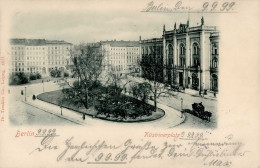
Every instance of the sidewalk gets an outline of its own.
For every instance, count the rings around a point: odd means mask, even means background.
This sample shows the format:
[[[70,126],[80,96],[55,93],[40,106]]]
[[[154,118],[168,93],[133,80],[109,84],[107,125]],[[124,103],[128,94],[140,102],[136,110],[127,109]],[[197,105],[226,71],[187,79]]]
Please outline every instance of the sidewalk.
[[[194,90],[190,89],[186,89],[184,90],[180,90],[179,92],[173,91],[169,91],[173,94],[174,92],[175,94],[180,92],[181,93],[190,95],[195,97],[199,97],[205,99],[217,100],[217,97],[214,97],[214,94],[208,91],[208,94],[206,95],[202,95],[204,96],[199,95],[199,91]],[[145,82],[145,80],[144,79],[140,77],[136,77],[130,76],[130,79],[135,80],[137,82]]]
[[[179,91],[185,94],[188,94],[195,97],[200,97],[206,99],[217,100],[217,97],[214,97],[214,93],[208,91],[207,94],[208,95],[199,95],[199,91],[194,90],[190,89],[185,89],[185,91],[183,90]]]
[[[35,100],[30,99],[26,101],[28,102],[23,102],[34,107],[42,110],[48,113],[52,114],[56,116],[70,121],[76,123],[80,125],[84,125],[86,124],[85,120],[82,119],[82,115],[78,113],[68,109],[64,108],[62,108],[62,116],[61,113],[61,108],[59,106],[42,101],[37,99]]]

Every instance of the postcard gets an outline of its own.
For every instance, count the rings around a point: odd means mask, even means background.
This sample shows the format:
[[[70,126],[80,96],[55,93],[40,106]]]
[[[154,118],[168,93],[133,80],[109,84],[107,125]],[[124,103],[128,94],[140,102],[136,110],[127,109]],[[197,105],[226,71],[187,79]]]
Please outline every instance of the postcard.
[[[0,77],[1,112],[0,117],[0,168],[7,168],[39,168],[62,167],[66,168],[97,167],[156,168],[189,167],[194,168],[213,167],[260,168],[260,107],[259,103],[260,79],[260,33],[259,10],[260,4],[259,0],[198,0],[194,1],[182,0],[71,0],[64,1],[60,0],[47,1],[41,0],[0,0],[0,54],[1,58]]]

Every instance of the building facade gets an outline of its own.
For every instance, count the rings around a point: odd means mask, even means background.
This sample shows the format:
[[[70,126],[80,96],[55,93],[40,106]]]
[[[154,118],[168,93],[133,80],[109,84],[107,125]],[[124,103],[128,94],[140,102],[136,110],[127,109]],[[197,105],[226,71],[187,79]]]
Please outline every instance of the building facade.
[[[164,67],[163,71],[164,77],[164,82],[170,85],[177,85],[184,90],[185,88],[195,90],[210,90],[215,92],[218,91],[218,73],[219,51],[219,32],[215,26],[205,26],[203,17],[202,16],[200,26],[190,27],[188,20],[186,24],[180,24],[178,29],[175,22],[173,30],[166,31],[164,25],[163,30],[162,40],[163,52],[163,57]],[[142,48],[145,52],[147,41],[141,39]],[[158,41],[154,41],[154,45],[158,45]]]
[[[140,59],[140,45],[138,41],[119,41],[113,40],[115,41],[101,41],[101,49],[104,55],[104,59],[103,63],[107,65],[106,67],[117,75],[120,76],[126,75],[132,73],[139,73],[140,69],[138,65],[138,59]]]
[[[69,51],[72,49],[72,44],[64,41],[53,41],[42,39],[10,39],[11,56],[11,60],[10,73],[22,72],[29,73],[39,73],[43,75],[49,75],[49,72],[53,69],[58,69],[63,71],[71,64]]]

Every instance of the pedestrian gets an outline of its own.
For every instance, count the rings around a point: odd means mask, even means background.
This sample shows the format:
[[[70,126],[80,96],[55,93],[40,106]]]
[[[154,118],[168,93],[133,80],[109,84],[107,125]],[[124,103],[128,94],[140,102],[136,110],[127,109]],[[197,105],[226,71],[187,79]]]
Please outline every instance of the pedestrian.
[[[83,113],[83,120],[85,120],[85,113]]]

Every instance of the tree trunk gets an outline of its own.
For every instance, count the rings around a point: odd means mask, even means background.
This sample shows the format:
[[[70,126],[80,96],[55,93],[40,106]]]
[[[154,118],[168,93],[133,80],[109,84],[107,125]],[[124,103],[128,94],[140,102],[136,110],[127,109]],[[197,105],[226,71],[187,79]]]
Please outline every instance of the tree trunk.
[[[85,96],[85,100],[86,104],[85,102],[85,108],[88,109],[89,108],[88,103],[88,90],[86,90]]]
[[[157,110],[157,99],[155,95],[154,99],[154,103],[155,111]]]
[[[154,102],[155,112],[157,109],[157,90],[155,90],[154,95]]]

